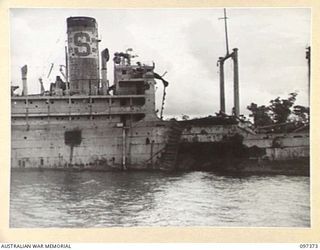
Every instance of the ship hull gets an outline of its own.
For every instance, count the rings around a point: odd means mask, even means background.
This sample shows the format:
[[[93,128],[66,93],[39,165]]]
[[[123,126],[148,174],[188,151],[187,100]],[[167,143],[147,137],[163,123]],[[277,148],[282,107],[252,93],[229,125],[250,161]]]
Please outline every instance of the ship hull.
[[[58,123],[50,124],[24,125],[12,125],[12,137],[11,166],[15,169],[74,169],[105,170],[130,169],[154,169],[159,168],[159,158],[152,156],[163,149],[166,144],[166,136],[168,132],[168,123],[161,121],[145,121],[143,120],[133,124],[130,128],[122,127],[117,127],[118,122],[105,120],[95,121],[90,120],[88,121],[62,121]]]

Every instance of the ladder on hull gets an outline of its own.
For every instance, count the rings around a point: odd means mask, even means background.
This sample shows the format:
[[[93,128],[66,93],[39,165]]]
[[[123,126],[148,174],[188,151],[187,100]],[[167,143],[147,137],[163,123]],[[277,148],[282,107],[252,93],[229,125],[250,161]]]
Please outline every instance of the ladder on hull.
[[[175,121],[171,121],[170,128],[168,135],[168,140],[163,153],[162,152],[161,158],[160,169],[165,170],[171,170],[175,169],[179,147],[180,140],[183,128],[179,125],[179,123]]]

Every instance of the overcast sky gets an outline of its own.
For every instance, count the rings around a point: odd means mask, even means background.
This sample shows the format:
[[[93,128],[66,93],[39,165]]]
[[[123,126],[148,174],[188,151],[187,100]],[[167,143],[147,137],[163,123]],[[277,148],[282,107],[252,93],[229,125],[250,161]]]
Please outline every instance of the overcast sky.
[[[100,51],[107,46],[111,54],[131,47],[138,56],[137,60],[148,63],[155,62],[156,66],[155,71],[160,74],[169,71],[165,77],[169,82],[164,115],[181,117],[182,114],[193,116],[213,115],[219,111],[219,74],[217,64],[218,57],[226,54],[223,21],[217,19],[223,16],[223,9],[112,9],[87,10],[73,9],[11,9],[10,19],[11,23],[11,85],[21,85],[21,76],[20,69],[23,65],[28,64],[28,83],[29,93],[40,93],[38,78],[43,77],[46,90],[59,72],[59,65],[65,63],[64,50],[66,43],[66,17],[82,15],[94,17],[98,24],[98,33],[101,40]],[[230,48],[239,48],[240,94],[240,113],[247,114],[246,106],[253,102],[262,105],[279,96],[284,98],[294,91],[298,92],[297,104],[308,105],[307,63],[305,56],[306,47],[310,45],[311,10],[307,8],[229,8],[227,11]],[[230,113],[233,106],[232,77],[232,65],[231,60],[225,64],[226,90],[226,111]],[[160,107],[163,87],[161,82],[157,82],[157,107]],[[108,61],[108,77],[112,81],[112,61]],[[46,78],[52,62],[55,66],[50,77]]]

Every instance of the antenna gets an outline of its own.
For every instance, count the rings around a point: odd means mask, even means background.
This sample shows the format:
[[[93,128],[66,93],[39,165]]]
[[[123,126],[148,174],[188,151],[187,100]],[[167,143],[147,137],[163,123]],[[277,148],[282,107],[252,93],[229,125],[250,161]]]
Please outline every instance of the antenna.
[[[225,33],[226,41],[226,45],[227,57],[229,54],[229,48],[228,37],[227,22],[228,17],[227,16],[226,12],[226,8],[224,8],[224,17],[220,18],[218,18],[219,20],[224,19],[225,25]]]

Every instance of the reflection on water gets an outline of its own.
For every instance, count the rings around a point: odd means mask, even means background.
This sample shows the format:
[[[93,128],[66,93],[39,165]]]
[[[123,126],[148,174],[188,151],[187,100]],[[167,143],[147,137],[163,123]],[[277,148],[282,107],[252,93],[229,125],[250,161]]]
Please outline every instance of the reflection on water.
[[[208,172],[169,173],[155,172],[77,172],[45,171],[43,172],[13,172],[11,180],[10,211],[10,227],[87,227],[142,226],[218,226],[229,227],[233,226],[286,227],[310,227],[309,177],[282,176],[262,176],[240,177],[221,176]]]

